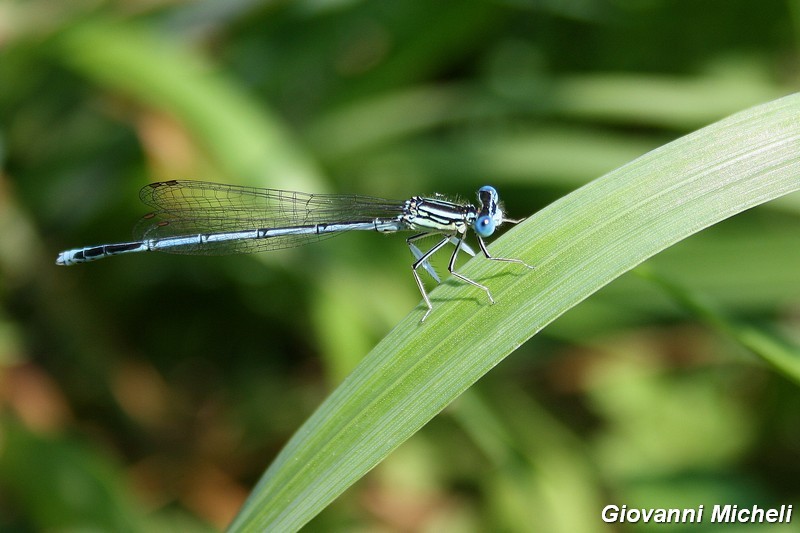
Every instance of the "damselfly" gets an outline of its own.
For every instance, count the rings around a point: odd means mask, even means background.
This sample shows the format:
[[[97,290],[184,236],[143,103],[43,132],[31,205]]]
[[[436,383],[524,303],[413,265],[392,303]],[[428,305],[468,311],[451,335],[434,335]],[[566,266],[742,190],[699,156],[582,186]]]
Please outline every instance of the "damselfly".
[[[419,232],[405,240],[416,260],[411,267],[413,275],[427,308],[422,321],[431,313],[432,305],[418,272],[421,266],[439,283],[439,277],[428,261],[432,255],[449,243],[455,246],[447,270],[461,280],[485,291],[491,303],[495,301],[487,287],[455,271],[455,263],[460,249],[474,257],[475,253],[465,242],[468,228],[474,229],[481,252],[489,259],[520,264],[533,269],[522,260],[490,256],[483,239],[490,236],[503,222],[516,223],[521,221],[505,218],[497,192],[491,185],[478,189],[479,206],[447,200],[437,195],[430,197],[415,196],[403,202],[357,195],[313,194],[194,181],[173,181],[149,184],[140,190],[140,199],[156,210],[144,216],[134,230],[135,241],[78,248],[60,252],[55,263],[59,265],[73,265],[124,253],[158,251],[181,254],[214,255],[254,252],[294,247],[352,230],[367,230],[385,233],[407,230]],[[416,244],[421,238],[441,234],[441,239],[424,253]]]

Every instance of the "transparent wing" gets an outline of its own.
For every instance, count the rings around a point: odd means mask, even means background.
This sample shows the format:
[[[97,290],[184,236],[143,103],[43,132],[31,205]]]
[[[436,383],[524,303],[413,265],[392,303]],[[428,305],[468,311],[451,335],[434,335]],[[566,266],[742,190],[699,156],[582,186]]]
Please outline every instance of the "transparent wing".
[[[134,229],[134,237],[138,240],[233,232],[269,228],[288,228],[346,222],[369,221],[377,219],[394,219],[403,212],[404,202],[354,195],[315,194],[204,182],[175,180],[147,185],[140,192],[140,199],[156,210],[141,219]],[[246,253],[294,247],[327,238],[337,233],[315,234],[281,235],[264,239],[247,239],[191,244],[163,251],[199,255],[221,255],[235,253]]]

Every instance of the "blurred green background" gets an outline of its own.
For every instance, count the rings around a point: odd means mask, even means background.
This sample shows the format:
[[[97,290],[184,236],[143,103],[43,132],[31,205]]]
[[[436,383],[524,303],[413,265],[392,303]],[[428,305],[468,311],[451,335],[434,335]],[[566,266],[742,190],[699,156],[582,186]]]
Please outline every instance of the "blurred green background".
[[[401,237],[355,234],[299,249],[260,255],[216,258],[139,254],[64,269],[53,264],[60,249],[128,239],[132,225],[148,209],[138,203],[137,190],[151,181],[185,178],[316,192],[349,192],[396,198],[439,192],[472,199],[476,188],[490,183],[499,190],[511,217],[524,217],[579,186],[679,136],[744,108],[796,91],[800,81],[800,2],[793,0],[632,1],[628,0],[342,1],[0,1],[0,527],[1,531],[209,531],[224,528],[282,444],[371,347],[421,301],[409,272],[411,257]],[[678,244],[647,263],[652,272],[669,280],[672,292],[644,276],[626,275],[563,317],[521,348],[315,519],[309,531],[696,531],[701,527],[603,524],[599,512],[608,503],[638,507],[693,507],[718,503],[772,506],[800,503],[800,395],[797,382],[760,362],[716,322],[757,330],[795,351],[800,343],[800,203],[796,195],[743,214]]]

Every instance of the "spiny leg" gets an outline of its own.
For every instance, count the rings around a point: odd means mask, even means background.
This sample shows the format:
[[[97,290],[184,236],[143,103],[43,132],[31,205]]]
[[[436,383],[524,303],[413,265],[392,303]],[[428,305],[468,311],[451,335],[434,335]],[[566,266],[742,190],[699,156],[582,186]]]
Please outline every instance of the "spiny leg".
[[[412,265],[412,272],[418,287],[428,309],[424,315],[420,322],[424,322],[424,321],[432,311],[432,305],[417,270],[422,265],[426,265],[430,257],[444,246],[450,241],[450,237],[447,236],[440,241],[429,250],[420,256]],[[408,241],[416,240],[429,234],[421,234],[408,239]],[[408,243],[411,247],[411,242]]]
[[[429,236],[433,233],[419,233],[406,239],[407,244],[416,261],[423,257],[424,253],[413,243],[416,241]],[[442,283],[438,275],[428,261],[426,261],[421,265],[437,283]]]
[[[434,233],[427,232],[414,235],[406,239],[407,244],[414,258],[418,260],[423,256],[423,252],[414,243],[418,240],[434,235]],[[455,246],[460,248],[474,258],[476,254],[466,243],[462,237],[462,239],[452,234],[449,238],[449,242]],[[425,261],[422,266],[437,283],[442,283],[437,273],[432,266],[429,261]]]
[[[482,238],[478,235],[476,235],[479,243],[479,247],[487,259],[497,261],[513,263],[521,264],[530,269],[536,268],[519,259],[511,258],[504,258],[494,257],[490,255],[488,251],[485,243]]]
[[[455,271],[455,264],[459,250],[461,249],[461,244],[465,238],[466,234],[462,234],[459,239],[458,244],[455,248],[450,260],[448,267],[448,271],[453,275],[461,280],[481,289],[485,291],[491,304],[495,303],[490,291],[487,287],[466,277]],[[485,254],[485,248],[483,248]]]

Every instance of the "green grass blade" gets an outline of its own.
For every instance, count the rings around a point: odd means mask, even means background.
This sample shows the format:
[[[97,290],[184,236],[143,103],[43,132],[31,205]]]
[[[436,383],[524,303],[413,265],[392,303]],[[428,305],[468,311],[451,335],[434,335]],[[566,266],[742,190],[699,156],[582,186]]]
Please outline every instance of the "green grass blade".
[[[244,182],[259,184],[267,177],[272,185],[300,190],[321,190],[321,180],[314,163],[294,138],[284,123],[265,106],[248,97],[230,78],[203,61],[200,56],[133,23],[117,22],[96,17],[68,27],[55,38],[54,54],[70,67],[102,85],[176,117],[226,174]]]
[[[719,331],[725,334],[745,348],[751,351],[769,365],[788,378],[800,384],[800,348],[781,338],[777,335],[751,325],[738,323],[730,319],[687,289],[667,279],[653,269],[643,266],[635,271],[640,276],[658,285],[682,307]]]
[[[518,257],[538,267],[534,270],[477,259],[469,262],[461,273],[490,287],[498,304],[489,306],[482,291],[450,279],[430,294],[435,309],[425,324],[418,323],[423,311],[421,305],[388,334],[299,430],[268,469],[230,529],[287,531],[299,528],[522,343],[604,285],[670,245],[739,212],[800,188],[800,95],[794,95],[745,111],[664,146],[594,181],[530,217],[490,248],[497,257]]]

